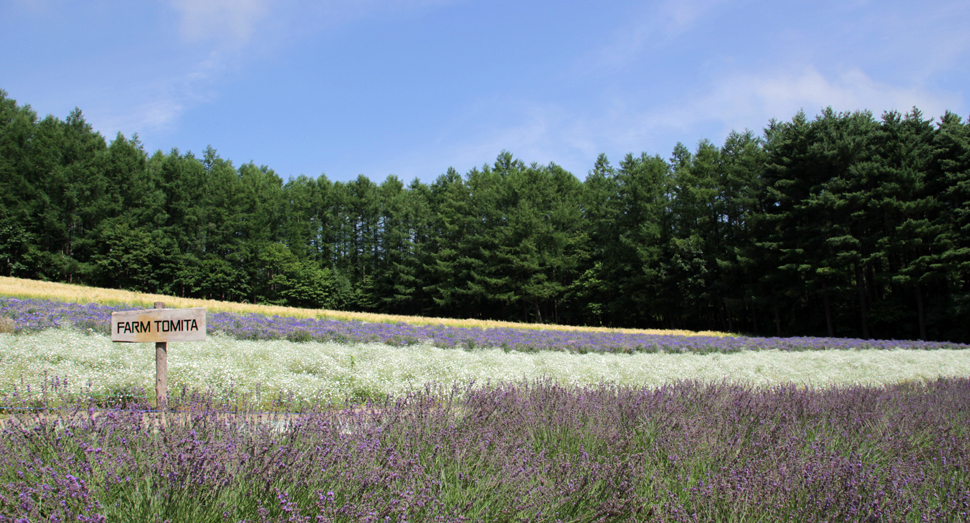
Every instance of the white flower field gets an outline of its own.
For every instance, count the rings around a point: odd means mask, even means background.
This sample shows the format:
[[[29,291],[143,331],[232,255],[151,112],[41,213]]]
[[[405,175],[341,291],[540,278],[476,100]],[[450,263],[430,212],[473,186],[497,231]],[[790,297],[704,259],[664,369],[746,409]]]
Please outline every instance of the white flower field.
[[[168,344],[169,387],[173,394],[184,386],[222,396],[230,392],[275,394],[282,391],[306,400],[396,396],[429,383],[510,382],[546,379],[563,384],[586,385],[609,383],[636,386],[655,386],[682,380],[739,382],[761,387],[789,383],[812,388],[847,385],[878,385],[970,375],[970,350],[845,350],[799,351],[764,350],[733,353],[687,354],[651,353],[619,354],[592,353],[582,354],[546,351],[529,353],[491,349],[443,349],[427,345],[397,347],[379,344],[300,343],[283,340],[238,340],[216,333],[203,342]],[[0,334],[0,389],[39,390],[45,379],[67,380],[69,390],[89,387],[92,393],[105,393],[136,387],[153,392],[155,344],[113,343],[106,335],[72,328],[58,328],[27,334]]]

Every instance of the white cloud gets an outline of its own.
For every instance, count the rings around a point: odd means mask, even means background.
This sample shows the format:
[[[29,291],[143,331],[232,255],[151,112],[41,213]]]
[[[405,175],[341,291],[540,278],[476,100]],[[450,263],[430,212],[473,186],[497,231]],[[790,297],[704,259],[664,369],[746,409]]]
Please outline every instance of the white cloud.
[[[131,127],[136,129],[145,127],[158,128],[163,128],[172,124],[181,114],[184,109],[183,105],[174,100],[164,99],[144,103],[134,109],[133,114],[137,115],[137,121]]]
[[[145,136],[156,134],[164,135],[179,128],[181,117],[194,108],[218,98],[223,84],[231,81],[254,60],[269,59],[303,36],[360,18],[439,4],[449,0],[324,0],[318,1],[296,0],[168,0],[168,6],[177,12],[180,41],[191,44],[180,49],[186,57],[165,74],[122,89],[100,104],[87,104],[85,114],[99,129],[119,130],[127,135],[136,132]],[[20,0],[38,2],[47,0]]]
[[[457,0],[170,0],[170,5],[180,13],[180,31],[182,39],[188,42],[214,40],[229,48],[239,48],[254,41],[257,30],[273,42],[284,40],[291,41],[293,36],[310,34],[358,19],[451,3]]]
[[[120,132],[129,137],[135,133],[145,136],[156,132],[169,130],[176,126],[179,118],[186,109],[186,105],[176,97],[166,93],[162,93],[153,99],[147,100],[121,96],[132,102],[120,104],[116,101],[106,102],[89,106],[84,109],[85,117],[94,127],[107,133],[106,138],[110,140],[114,138],[114,132]]]
[[[800,71],[729,75],[711,82],[709,89],[693,93],[683,93],[676,102],[653,108],[622,108],[602,118],[574,122],[574,126],[590,130],[591,141],[602,151],[668,153],[674,141],[679,140],[690,145],[706,138],[717,144],[731,131],[752,130],[759,134],[772,118],[787,121],[802,109],[810,119],[829,106],[838,111],[870,110],[877,119],[886,111],[894,110],[905,113],[914,107],[920,109],[925,117],[938,118],[947,110],[960,112],[965,106],[962,97],[956,93],[933,91],[917,86],[892,85],[876,81],[859,69],[850,69],[828,77],[814,67],[806,67]]]
[[[588,128],[584,126],[582,121],[556,105],[522,104],[522,108],[514,114],[523,114],[521,118],[508,127],[492,129],[483,139],[470,148],[465,148],[454,151],[456,158],[468,161],[475,157],[492,159],[502,150],[508,150],[526,162],[538,162],[543,164],[553,161],[559,163],[568,161],[570,157],[592,155],[596,154],[595,137],[591,136]]]
[[[658,4],[649,4],[647,8],[639,12],[632,13],[629,21],[620,25],[610,40],[604,45],[579,61],[577,70],[588,70],[604,66],[618,68],[640,59],[644,53],[663,47],[671,39],[689,30],[699,21],[713,12],[724,0],[667,0]]]
[[[429,177],[429,169],[443,172],[447,166],[455,166],[460,172],[493,161],[497,152],[507,149],[526,162],[557,162],[582,179],[600,152],[608,153],[614,164],[626,153],[669,154],[676,140],[691,145],[704,138],[718,144],[733,130],[751,129],[759,134],[772,118],[787,120],[803,109],[810,118],[829,105],[838,111],[871,110],[877,119],[884,111],[895,110],[905,113],[915,106],[927,117],[938,117],[948,110],[961,110],[964,106],[962,98],[954,93],[931,91],[918,86],[899,86],[878,82],[859,69],[851,69],[828,77],[811,66],[798,71],[731,75],[712,82],[710,88],[695,94],[683,93],[677,102],[653,108],[633,105],[629,99],[615,99],[609,108],[596,115],[580,115],[557,105],[495,102],[490,108],[480,108],[481,112],[523,115],[518,120],[484,130],[476,136],[466,136],[458,143],[443,140],[409,159],[396,159],[396,166],[407,165],[406,173]]]
[[[441,132],[438,137],[415,149],[409,149],[402,154],[381,159],[373,164],[365,166],[362,172],[372,179],[382,179],[391,172],[407,182],[418,176],[425,183],[430,183],[451,166],[463,174],[473,168],[481,168],[483,164],[491,165],[501,151],[506,150],[528,164],[535,162],[543,165],[553,162],[583,178],[599,152],[597,139],[582,119],[577,118],[558,105],[506,99],[500,99],[478,104],[456,120],[451,128]],[[515,118],[489,125],[480,125],[483,120],[489,121],[488,114],[516,115]]]
[[[271,0],[171,0],[169,5],[179,13],[180,35],[183,41],[197,43],[193,48],[184,50],[186,58],[178,63],[178,67],[163,75],[142,79],[118,90],[107,100],[100,104],[89,104],[86,109],[86,115],[98,128],[122,132],[129,136],[135,132],[145,135],[177,129],[182,114],[194,107],[217,97],[217,80],[227,74],[242,57],[241,48],[248,44],[256,27],[269,13]]]
[[[724,3],[725,0],[667,0],[660,5],[661,20],[664,22],[664,28],[667,33],[680,33],[693,25],[698,20],[710,12],[719,4]]]
[[[135,132],[145,136],[157,131],[170,131],[177,128],[181,116],[193,107],[217,98],[217,87],[212,80],[227,68],[217,56],[219,53],[214,52],[194,67],[185,69],[178,74],[146,81],[128,86],[119,90],[103,103],[88,106],[86,113],[97,127],[111,132],[120,131],[129,136]]]
[[[894,110],[905,113],[915,106],[928,116],[941,116],[947,109],[958,110],[963,107],[962,97],[953,93],[931,91],[917,85],[893,85],[876,81],[859,68],[848,69],[834,76],[826,76],[813,67],[806,67],[800,71],[784,73],[775,72],[758,75],[738,75],[720,80],[708,93],[679,111],[678,117],[691,121],[714,119],[721,121],[728,128],[764,126],[770,118],[788,119],[801,109],[812,117],[828,105],[839,111],[871,110],[877,118],[885,111]]]
[[[180,32],[183,39],[192,42],[214,39],[226,45],[237,47],[248,43],[254,31],[254,26],[269,13],[270,0],[172,0],[172,6],[181,13]]]

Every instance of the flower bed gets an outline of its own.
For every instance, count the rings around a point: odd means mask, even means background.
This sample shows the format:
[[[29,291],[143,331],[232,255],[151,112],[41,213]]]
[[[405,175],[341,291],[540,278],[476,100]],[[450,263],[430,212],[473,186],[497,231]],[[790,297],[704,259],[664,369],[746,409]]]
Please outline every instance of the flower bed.
[[[755,390],[736,385],[683,382],[656,388],[609,387],[563,387],[543,381],[478,388],[429,388],[355,409],[328,404],[262,421],[237,402],[228,407],[190,392],[173,399],[174,413],[164,424],[133,408],[100,414],[79,404],[74,411],[23,416],[8,424],[0,441],[0,521],[524,521],[543,522],[570,521],[965,521],[970,515],[970,378],[950,378],[924,384],[816,389],[781,387]],[[0,406],[16,406],[17,397],[0,398]]]
[[[499,348],[524,352],[555,350],[579,353],[597,352],[614,353],[654,352],[677,353],[727,353],[752,350],[775,349],[791,351],[838,349],[966,349],[968,345],[945,342],[929,342],[906,340],[868,340],[837,338],[797,337],[786,338],[733,336],[692,336],[605,332],[538,330],[523,328],[470,328],[400,323],[371,323],[218,312],[207,315],[208,332],[222,332],[239,339],[285,339],[293,341],[333,341],[341,343],[380,343],[398,346],[426,343],[442,348]],[[76,327],[107,333],[111,311],[132,310],[132,307],[69,303],[44,300],[22,300],[11,298],[0,298],[0,316],[14,319],[17,330],[35,331],[53,327],[72,325]]]

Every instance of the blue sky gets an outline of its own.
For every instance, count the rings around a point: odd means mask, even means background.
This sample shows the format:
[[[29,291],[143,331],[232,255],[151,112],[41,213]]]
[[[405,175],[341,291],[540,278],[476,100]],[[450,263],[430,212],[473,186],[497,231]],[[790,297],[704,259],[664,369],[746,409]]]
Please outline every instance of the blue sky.
[[[669,156],[677,141],[694,148],[705,137],[719,145],[732,129],[762,131],[771,117],[787,121],[801,108],[811,117],[828,105],[837,110],[907,111],[914,106],[937,119],[946,109],[968,117],[967,89],[970,84],[970,2],[945,0],[673,1],[325,0],[2,0],[0,10],[0,90],[44,116],[50,113],[63,119],[76,105],[95,129],[110,140],[119,132],[139,135],[147,150],[202,152],[208,144],[237,166],[250,161],[273,168],[284,180],[303,174],[347,181],[361,173],[378,183],[392,173],[407,182],[417,177],[428,184],[450,167],[464,173],[507,150],[527,163],[558,163],[583,180],[600,152],[617,164],[626,153]]]

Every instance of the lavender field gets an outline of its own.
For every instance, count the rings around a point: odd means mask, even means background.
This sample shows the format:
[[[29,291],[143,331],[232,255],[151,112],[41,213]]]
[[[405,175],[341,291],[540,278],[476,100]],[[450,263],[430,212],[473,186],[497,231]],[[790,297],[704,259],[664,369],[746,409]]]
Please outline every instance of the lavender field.
[[[0,521],[283,521],[292,522],[463,521],[582,522],[603,521],[872,521],[968,521],[970,513],[970,378],[876,387],[799,388],[785,385],[762,389],[684,381],[655,388],[599,386],[566,387],[543,381],[472,388],[431,387],[363,406],[324,404],[256,423],[244,403],[233,403],[234,415],[224,414],[228,406],[196,395],[177,396],[165,427],[135,406],[106,413],[82,408],[45,415],[21,416],[7,424],[0,439]],[[15,408],[18,399],[7,395],[3,405]]]
[[[106,333],[111,306],[0,298],[0,522],[9,521],[375,521],[970,521],[970,351],[963,345],[828,339],[765,339],[717,336],[666,336],[613,332],[565,332],[330,321],[218,313],[208,315],[209,337],[206,342],[169,344],[169,374],[172,412],[153,411],[154,344],[113,344]]]
[[[750,338],[657,336],[648,349],[637,344],[645,335],[620,333],[533,331],[526,329],[503,329],[502,338],[518,340],[514,348],[492,348],[484,341],[501,335],[481,329],[439,328],[393,324],[316,321],[252,315],[210,314],[208,322],[210,333],[207,342],[171,344],[169,351],[169,386],[207,391],[221,398],[260,391],[267,397],[282,392],[309,403],[347,397],[360,401],[388,396],[397,397],[429,383],[479,383],[550,379],[562,384],[580,386],[605,384],[654,387],[685,379],[714,383],[727,380],[754,386],[793,384],[818,387],[837,385],[881,385],[970,375],[970,351],[959,345],[824,339],[786,340],[773,347],[768,340]],[[0,314],[16,323],[15,333],[0,335],[0,391],[39,392],[46,378],[57,378],[88,395],[115,395],[134,387],[154,393],[154,344],[113,344],[105,332],[111,307],[7,299]],[[528,340],[548,341],[557,337],[582,339],[591,350],[541,349],[526,344]]]
[[[615,353],[663,352],[668,353],[724,353],[771,349],[790,351],[832,349],[966,349],[967,345],[944,342],[927,342],[907,340],[867,340],[836,338],[761,338],[721,335],[703,336],[635,333],[618,331],[580,331],[520,328],[482,328],[332,320],[218,312],[209,314],[207,320],[209,333],[222,332],[236,339],[310,341],[349,343],[379,343],[396,346],[427,344],[441,348],[498,348],[523,352],[548,351]],[[121,305],[83,304],[35,299],[0,298],[0,316],[14,320],[14,331],[38,331],[53,327],[70,325],[107,334],[111,311],[132,310],[136,307]]]

